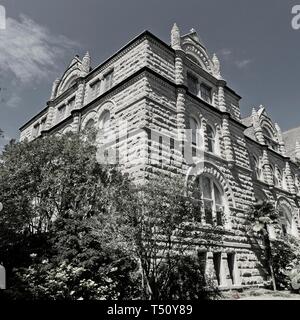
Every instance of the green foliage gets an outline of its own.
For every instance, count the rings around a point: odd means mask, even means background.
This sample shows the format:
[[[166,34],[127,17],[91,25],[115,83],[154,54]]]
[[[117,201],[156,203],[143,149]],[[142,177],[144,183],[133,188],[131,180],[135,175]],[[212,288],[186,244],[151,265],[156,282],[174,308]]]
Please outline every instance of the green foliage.
[[[277,285],[279,289],[292,289],[292,280],[299,276],[300,272],[300,245],[299,240],[291,236],[289,236],[282,239],[272,240],[272,251],[274,272]]]
[[[196,255],[189,255],[185,256],[173,256],[174,261],[173,266],[174,266],[170,271],[168,264],[163,264],[162,269],[161,276],[167,284],[160,293],[160,297],[163,301],[164,299],[181,300],[200,300],[217,299],[221,297],[220,292],[214,282],[204,272],[203,267]]]
[[[0,259],[7,269],[9,290],[5,290],[5,295],[13,299],[134,299],[143,297],[148,299],[179,298],[197,299],[213,296],[206,288],[211,285],[197,273],[197,262],[188,256],[195,248],[195,244],[201,234],[198,225],[201,209],[200,202],[188,197],[183,178],[159,177],[143,185],[135,186],[113,166],[106,166],[96,162],[96,149],[93,136],[70,133],[59,137],[51,136],[29,142],[11,143],[5,147],[0,163],[0,198],[4,206],[0,216]],[[192,277],[198,280],[197,284],[193,283]],[[178,279],[180,286],[174,285]]]

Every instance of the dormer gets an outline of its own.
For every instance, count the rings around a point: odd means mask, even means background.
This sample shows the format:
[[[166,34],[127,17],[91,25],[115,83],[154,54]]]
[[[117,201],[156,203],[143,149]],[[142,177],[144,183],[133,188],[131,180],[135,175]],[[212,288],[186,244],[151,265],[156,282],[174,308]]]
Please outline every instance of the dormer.
[[[79,78],[84,77],[91,71],[91,59],[89,53],[87,52],[85,56],[80,61],[80,57],[77,55],[73,58],[69,66],[66,70],[63,75],[61,79],[56,79],[53,84],[51,96],[50,100],[53,100],[64,92],[68,90],[70,88],[76,83]]]
[[[171,40],[172,38],[171,44],[173,49],[177,50],[181,50],[185,52],[187,58],[189,59],[206,71],[218,79],[222,79],[220,72],[220,62],[215,54],[210,58],[206,48],[195,29],[191,29],[189,33],[181,36],[178,26],[175,23],[171,32]]]

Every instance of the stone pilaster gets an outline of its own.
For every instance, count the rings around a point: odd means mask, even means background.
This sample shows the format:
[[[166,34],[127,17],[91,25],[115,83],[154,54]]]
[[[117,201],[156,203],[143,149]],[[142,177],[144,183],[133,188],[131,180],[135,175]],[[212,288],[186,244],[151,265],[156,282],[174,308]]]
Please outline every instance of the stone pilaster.
[[[76,94],[75,102],[75,106],[74,109],[78,110],[82,108],[83,104],[84,94],[85,87],[85,83],[83,79],[80,79],[78,84],[78,88]]]
[[[265,149],[264,151],[263,149],[262,164],[263,172],[265,180],[265,182],[271,186],[275,185],[274,184],[274,180],[273,176],[272,171],[269,160],[268,153],[267,149]]]
[[[55,109],[53,101],[49,101],[47,102],[48,108],[47,119],[46,121],[45,130],[49,130],[54,124]]]
[[[219,108],[222,112],[226,112],[227,110],[225,100],[224,86],[226,85],[226,82],[221,80],[219,81],[218,82],[218,104]]]
[[[288,188],[288,191],[294,194],[296,193],[295,182],[295,181],[292,174],[290,164],[287,160],[286,165],[285,172],[286,180]]]
[[[186,137],[186,132],[185,134],[186,127],[185,110],[185,106],[186,96],[185,98],[186,93],[185,89],[181,88],[177,88],[177,99],[176,103],[177,115],[177,127],[178,135],[177,133],[178,139],[178,144],[179,150],[181,153],[183,157],[184,155],[184,149]],[[184,156],[182,159],[182,163],[184,163]]]
[[[232,164],[234,163],[234,157],[232,145],[231,136],[230,132],[229,125],[228,115],[223,115],[222,123],[223,139],[225,155],[228,162]]]
[[[80,113],[78,110],[74,110],[72,113],[73,117],[72,130],[74,133],[78,133],[80,129],[81,114]]]

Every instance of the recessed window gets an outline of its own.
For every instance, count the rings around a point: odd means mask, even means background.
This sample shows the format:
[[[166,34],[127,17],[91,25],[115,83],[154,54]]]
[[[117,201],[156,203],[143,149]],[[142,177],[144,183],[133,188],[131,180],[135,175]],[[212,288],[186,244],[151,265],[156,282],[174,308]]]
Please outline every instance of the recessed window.
[[[275,138],[272,132],[268,128],[264,127],[262,128],[265,141],[265,142],[268,146],[270,148],[275,151],[277,151],[279,150],[279,146],[275,139]]]
[[[104,77],[104,90],[107,91],[112,87],[113,81],[113,70],[111,70],[111,71],[105,74]]]
[[[199,129],[200,129],[197,121],[192,117],[190,119],[190,126],[192,138],[191,140],[192,144],[192,156],[195,157],[197,153],[197,150],[196,150],[199,146]]]
[[[68,102],[67,109],[68,107],[68,112],[70,112],[74,109],[75,105],[75,97],[70,100]]]
[[[193,74],[190,73],[187,73],[187,79],[188,89],[192,94],[197,95],[198,95],[198,85],[199,87],[198,82],[197,76],[196,78]]]
[[[101,82],[99,79],[97,80],[90,85],[90,90],[91,88],[90,95],[90,100],[92,100],[96,98],[100,93],[100,88]]]
[[[64,118],[66,109],[66,105],[61,105],[63,106],[58,107],[58,120],[60,120]]]
[[[207,137],[207,148],[208,152],[214,153],[215,151],[215,133],[213,129],[210,125],[207,125],[206,131]]]
[[[200,187],[202,194],[203,205],[204,209],[205,221],[207,224],[221,226],[224,224],[224,211],[223,196],[223,192],[221,188],[217,185],[215,181],[208,176],[204,175],[200,177]]]
[[[253,158],[254,160],[254,165],[255,173],[257,180],[263,180],[263,176],[262,163],[261,159],[254,156]]]
[[[204,84],[201,84],[200,88],[201,98],[205,101],[211,104],[212,100],[211,88]]]

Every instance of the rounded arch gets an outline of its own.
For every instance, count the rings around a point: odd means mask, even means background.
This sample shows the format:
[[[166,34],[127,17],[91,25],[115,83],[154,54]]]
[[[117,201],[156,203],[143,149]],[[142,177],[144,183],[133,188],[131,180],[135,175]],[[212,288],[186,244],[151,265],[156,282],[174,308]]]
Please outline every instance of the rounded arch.
[[[106,111],[110,111],[111,115],[115,114],[114,113],[114,110],[116,106],[116,103],[112,100],[108,100],[100,104],[98,108],[97,107],[98,118],[100,118],[100,117],[102,113],[102,112]]]
[[[192,61],[199,65],[201,68],[206,69],[205,65],[204,64],[198,56],[192,52],[188,52],[190,53],[187,53],[187,58],[188,58]]]
[[[234,197],[233,192],[223,173],[212,163],[207,161],[202,160],[192,165],[188,170],[186,174],[186,186],[190,183],[195,183],[196,180],[200,175],[205,174],[212,177],[213,178],[220,184],[223,189],[226,201],[227,201],[229,207],[235,208],[236,206]]]
[[[60,83],[57,91],[59,96],[62,92],[63,92],[70,88],[76,81],[79,77],[80,76],[80,72],[79,68],[75,68],[77,69],[73,69],[67,70],[65,74],[64,74]]]
[[[65,134],[69,132],[72,132],[73,130],[71,125],[68,126],[62,130],[62,134]]]
[[[297,220],[298,220],[293,206],[290,201],[290,200],[283,196],[281,196],[277,199],[276,204],[276,209],[278,210],[279,214],[279,223],[282,229],[284,235],[285,234],[289,234],[297,237],[299,236],[297,224]]]
[[[83,117],[81,124],[81,129],[84,130],[87,124],[90,120],[94,120],[95,121],[95,125],[96,125],[97,117],[97,112],[94,110],[93,110],[89,112]]]

